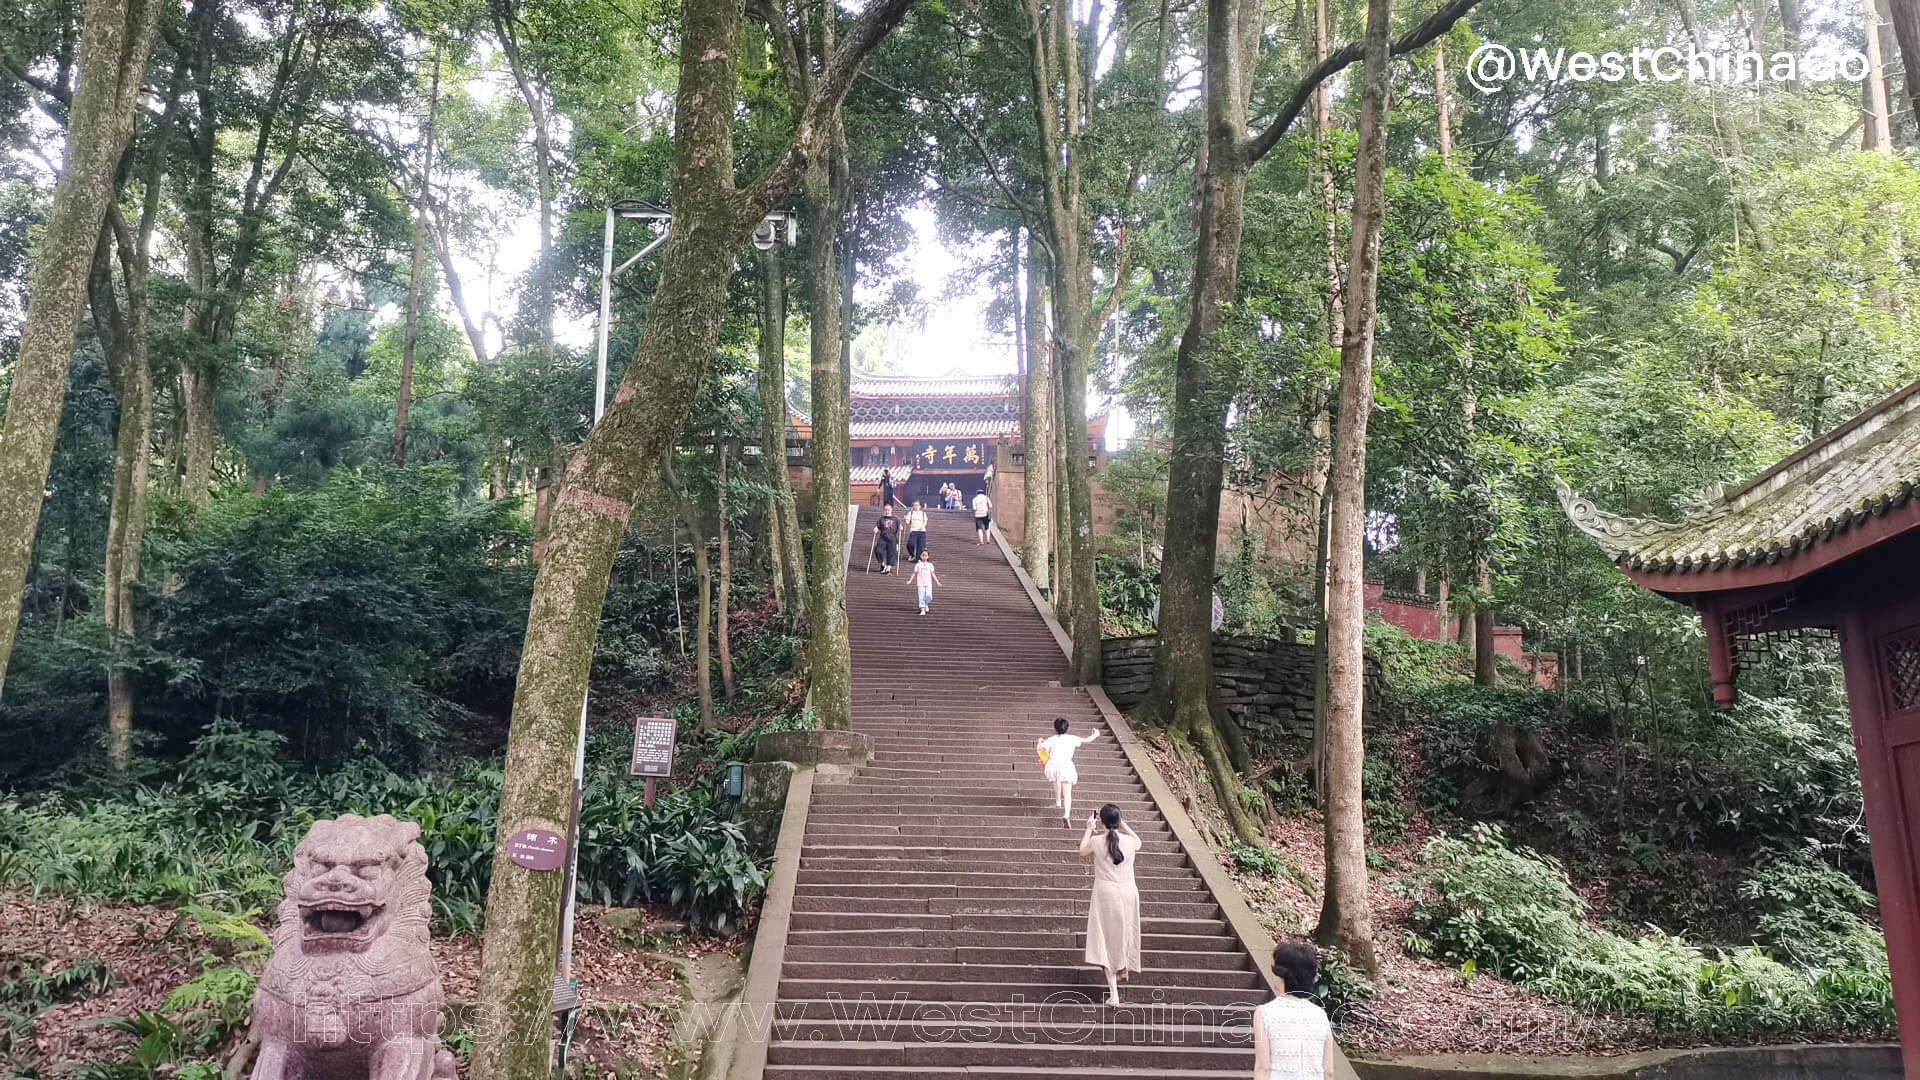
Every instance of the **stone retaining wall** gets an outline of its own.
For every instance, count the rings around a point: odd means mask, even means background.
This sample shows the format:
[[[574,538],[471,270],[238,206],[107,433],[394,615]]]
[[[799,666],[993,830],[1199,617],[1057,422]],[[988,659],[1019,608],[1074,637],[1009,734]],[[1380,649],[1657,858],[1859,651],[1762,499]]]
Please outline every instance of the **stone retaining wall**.
[[[1215,680],[1223,709],[1234,719],[1255,749],[1274,747],[1285,741],[1311,739],[1313,712],[1313,645],[1256,638],[1216,636],[1213,642]],[[1102,644],[1103,685],[1111,701],[1125,711],[1144,699],[1151,677],[1156,636],[1105,639]],[[1366,658],[1368,716],[1373,715],[1387,689],[1377,660]]]

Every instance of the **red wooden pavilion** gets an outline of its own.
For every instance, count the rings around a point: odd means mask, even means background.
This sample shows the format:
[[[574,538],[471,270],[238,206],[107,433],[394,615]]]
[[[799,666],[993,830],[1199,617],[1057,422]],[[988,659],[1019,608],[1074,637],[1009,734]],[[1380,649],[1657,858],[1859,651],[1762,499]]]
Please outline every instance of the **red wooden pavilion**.
[[[1577,526],[1597,540],[1635,582],[1698,610],[1706,632],[1715,702],[1732,703],[1740,662],[1772,634],[1816,628],[1838,632],[1885,934],[1889,952],[1907,1078],[1920,1080],[1920,498],[1920,383],[1914,383],[1813,442],[1731,493],[1716,493],[1702,511],[1677,524],[1609,515],[1561,484],[1562,505]]]

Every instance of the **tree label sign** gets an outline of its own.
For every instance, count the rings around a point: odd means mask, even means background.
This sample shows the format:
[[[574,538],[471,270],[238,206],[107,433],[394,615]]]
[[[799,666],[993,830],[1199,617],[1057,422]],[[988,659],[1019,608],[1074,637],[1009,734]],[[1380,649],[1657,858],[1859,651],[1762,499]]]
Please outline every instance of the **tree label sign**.
[[[666,778],[672,775],[677,724],[672,718],[656,718],[640,717],[635,720],[635,735],[630,776],[651,778]]]
[[[527,869],[537,871],[550,871],[560,869],[566,861],[567,849],[564,835],[557,830],[541,827],[521,829],[510,837],[507,844],[507,852],[512,862]]]

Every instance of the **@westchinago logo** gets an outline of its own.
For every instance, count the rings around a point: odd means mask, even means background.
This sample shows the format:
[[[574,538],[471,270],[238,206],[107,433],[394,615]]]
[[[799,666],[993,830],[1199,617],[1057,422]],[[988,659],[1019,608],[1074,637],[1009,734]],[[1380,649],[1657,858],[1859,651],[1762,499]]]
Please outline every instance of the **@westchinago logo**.
[[[1870,65],[1863,52],[1816,48],[1804,53],[1702,50],[1695,47],[1636,47],[1627,51],[1594,52],[1542,47],[1516,49],[1488,41],[1474,50],[1467,63],[1467,81],[1482,93],[1495,93],[1516,80],[1532,83],[1583,82],[1596,80],[1606,82],[1718,82],[1726,85],[1844,81],[1858,84],[1866,79]]]
[[[1471,54],[1467,66],[1467,76],[1471,85],[1485,93],[1495,93],[1513,78],[1515,70],[1515,57],[1511,49],[1496,43],[1484,43]]]

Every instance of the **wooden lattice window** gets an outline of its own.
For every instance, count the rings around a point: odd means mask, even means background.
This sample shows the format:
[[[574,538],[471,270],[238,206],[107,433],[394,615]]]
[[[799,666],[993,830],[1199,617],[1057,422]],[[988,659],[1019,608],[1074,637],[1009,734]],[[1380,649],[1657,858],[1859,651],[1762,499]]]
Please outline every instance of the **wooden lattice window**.
[[[1892,709],[1899,711],[1920,708],[1920,629],[1914,629],[1884,641],[1882,663]]]

